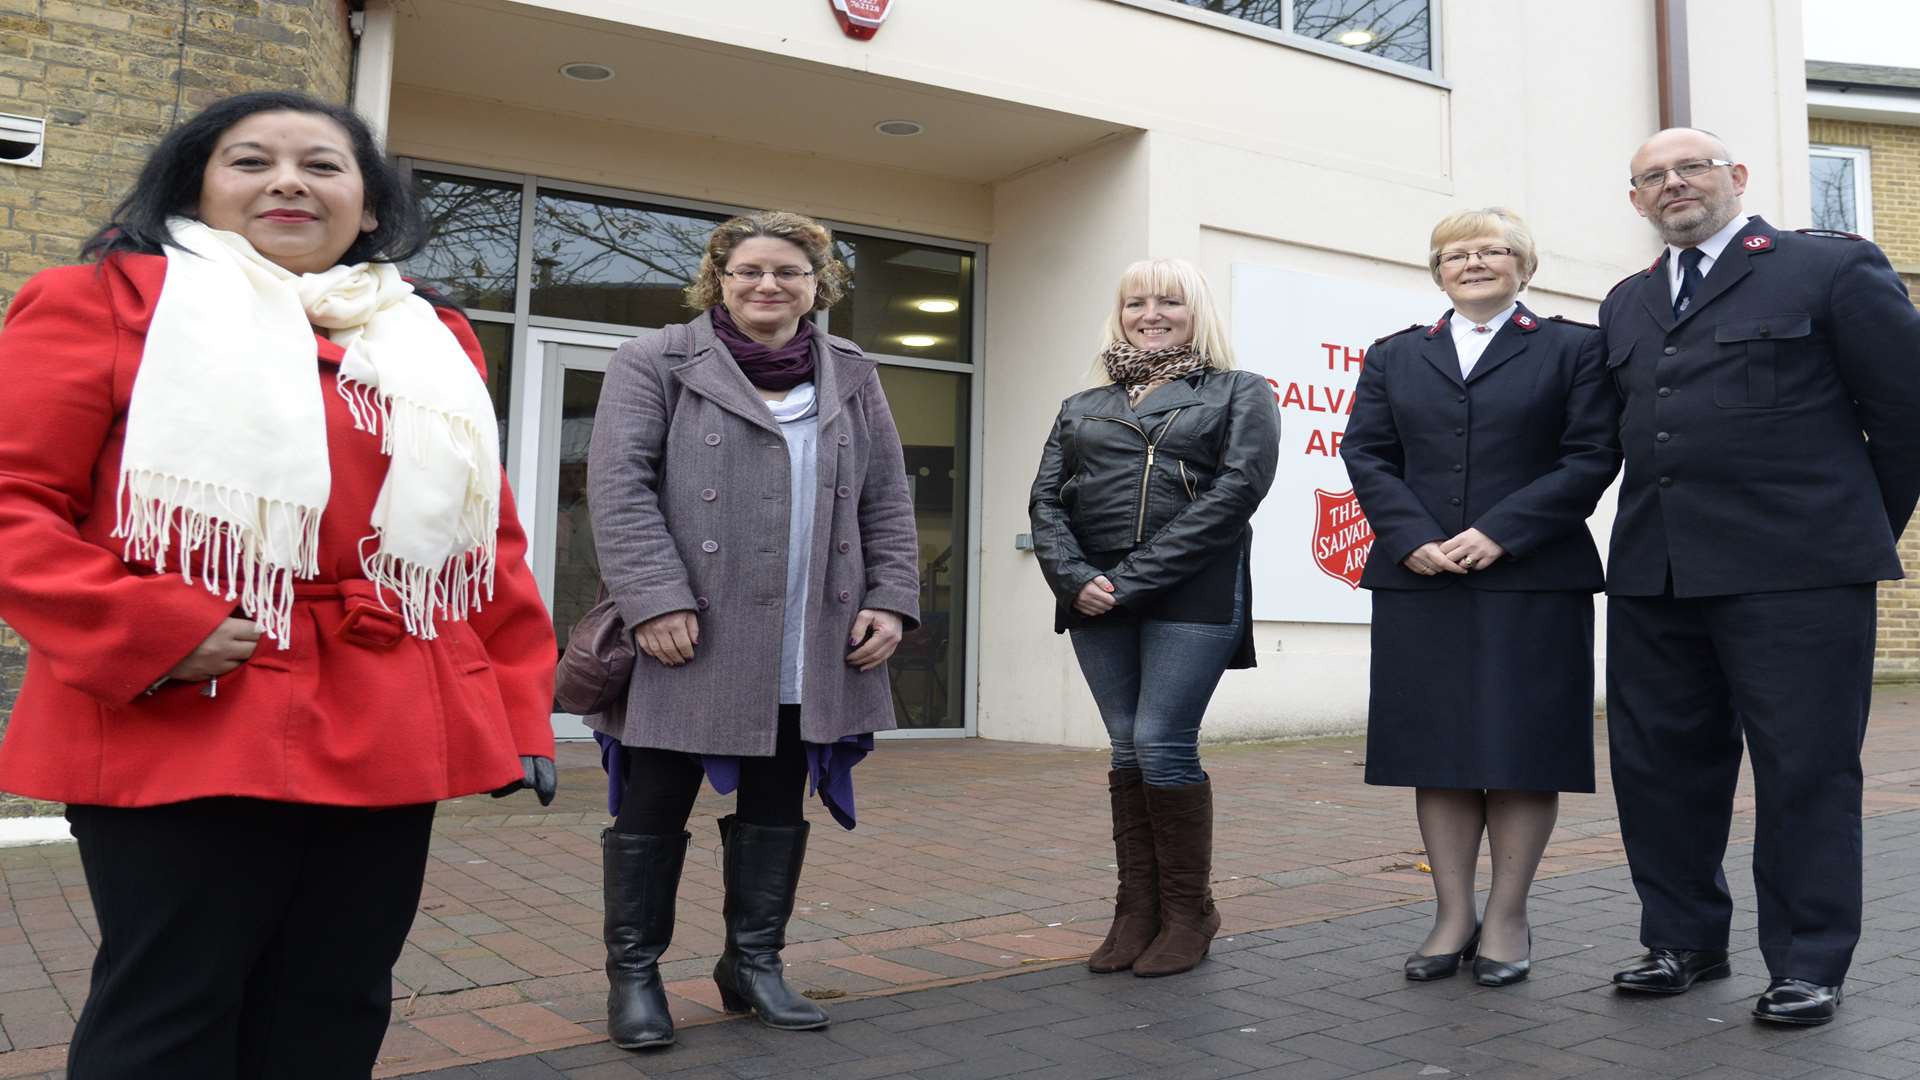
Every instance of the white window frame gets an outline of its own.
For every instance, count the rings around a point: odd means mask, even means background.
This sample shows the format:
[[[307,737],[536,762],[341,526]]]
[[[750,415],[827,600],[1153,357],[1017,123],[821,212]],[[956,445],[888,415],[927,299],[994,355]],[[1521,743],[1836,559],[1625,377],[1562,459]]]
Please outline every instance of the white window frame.
[[[1871,153],[1868,148],[1825,144],[1809,144],[1809,158],[1825,157],[1852,161],[1854,165],[1853,174],[1855,191],[1856,223],[1852,231],[1871,240],[1873,233],[1871,194]]]
[[[1442,17],[1440,0],[1428,0],[1431,69],[1421,68],[1294,32],[1294,15],[1291,0],[1282,7],[1282,29],[1277,29],[1247,20],[1190,6],[1175,0],[1105,0],[1162,15],[1174,17],[1334,59],[1450,90],[1452,84],[1442,76]]]

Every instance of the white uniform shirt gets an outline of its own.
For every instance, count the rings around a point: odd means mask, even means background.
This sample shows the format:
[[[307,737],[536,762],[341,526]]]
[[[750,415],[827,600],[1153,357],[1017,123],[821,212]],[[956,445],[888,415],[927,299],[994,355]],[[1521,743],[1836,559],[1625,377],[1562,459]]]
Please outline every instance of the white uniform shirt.
[[[1458,357],[1462,379],[1467,378],[1497,332],[1510,320],[1517,309],[1517,300],[1484,324],[1476,324],[1456,310],[1449,320],[1449,324]],[[1486,328],[1481,331],[1477,326]]]
[[[1704,279],[1726,247],[1739,232],[1746,227],[1750,219],[1745,215],[1737,214],[1726,226],[1697,246],[1703,256],[1699,264],[1699,271]],[[1670,301],[1677,297],[1683,275],[1679,254],[1684,249],[1668,245],[1668,265],[1670,292]]]

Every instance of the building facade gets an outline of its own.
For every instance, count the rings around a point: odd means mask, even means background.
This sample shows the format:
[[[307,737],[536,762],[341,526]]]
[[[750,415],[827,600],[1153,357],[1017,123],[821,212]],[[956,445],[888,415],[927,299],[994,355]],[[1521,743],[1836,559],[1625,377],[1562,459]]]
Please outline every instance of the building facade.
[[[1027,489],[1058,400],[1085,383],[1119,269],[1148,253],[1194,259],[1227,302],[1242,363],[1274,379],[1288,453],[1333,464],[1345,392],[1369,341],[1447,306],[1426,273],[1426,234],[1436,219],[1463,206],[1510,205],[1533,224],[1543,263],[1526,301],[1539,312],[1589,319],[1612,284],[1654,258],[1659,242],[1627,203],[1626,159],[1680,96],[1694,123],[1717,130],[1754,169],[1748,208],[1788,228],[1810,223],[1809,137],[1797,0],[1691,0],[1691,27],[1669,53],[1666,102],[1655,3],[1510,0],[896,0],[870,39],[846,34],[830,0],[407,0],[368,0],[362,11],[255,0],[191,1],[183,40],[180,8],[143,0],[0,0],[0,51],[0,110],[50,119],[41,180],[0,164],[2,291],[71,253],[126,180],[119,171],[175,113],[164,88],[186,107],[239,85],[292,85],[351,98],[408,165],[437,225],[435,246],[407,267],[469,310],[488,352],[508,465],[561,633],[593,598],[595,561],[582,491],[586,440],[607,355],[635,331],[687,317],[677,297],[713,221],[742,209],[780,206],[833,224],[855,286],[823,322],[876,355],[902,433],[920,531],[925,622],[894,663],[896,705],[905,731],[1092,745],[1105,738],[1025,542]],[[1256,525],[1258,565],[1294,568],[1256,587],[1258,669],[1227,676],[1210,715],[1208,737],[1252,737],[1351,729],[1364,717],[1368,656],[1364,595],[1309,555],[1312,485],[1276,491]],[[66,40],[83,30],[148,42],[120,51]],[[1324,293],[1362,313],[1336,319],[1302,300]],[[261,51],[228,54],[215,30]],[[56,191],[55,174],[96,187]],[[1604,538],[1611,505],[1592,524]]]

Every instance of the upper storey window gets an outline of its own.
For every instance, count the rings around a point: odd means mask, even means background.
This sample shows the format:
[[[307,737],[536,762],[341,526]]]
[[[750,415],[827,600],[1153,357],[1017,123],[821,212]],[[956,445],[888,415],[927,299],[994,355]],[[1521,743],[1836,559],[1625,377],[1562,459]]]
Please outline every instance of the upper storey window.
[[[1177,3],[1349,49],[1383,59],[1427,70],[1433,69],[1433,7],[1436,0],[1172,0]]]

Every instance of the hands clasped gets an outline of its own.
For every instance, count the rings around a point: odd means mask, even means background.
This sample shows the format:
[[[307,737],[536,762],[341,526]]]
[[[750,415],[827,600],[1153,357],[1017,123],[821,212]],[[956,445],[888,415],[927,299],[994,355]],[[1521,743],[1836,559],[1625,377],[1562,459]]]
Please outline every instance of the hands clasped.
[[[1476,528],[1469,528],[1446,541],[1425,543],[1405,559],[1402,564],[1414,573],[1431,576],[1441,573],[1465,574],[1490,567],[1505,554],[1505,549]]]
[[[700,639],[699,623],[694,612],[678,611],[661,615],[640,624],[633,631],[636,647],[642,652],[668,667],[681,666],[693,659]],[[853,648],[846,658],[847,663],[864,672],[880,666],[894,653],[903,635],[903,619],[893,612],[874,609],[860,609],[852,626],[848,644]]]
[[[1074,609],[1081,614],[1090,617],[1102,615],[1113,609],[1118,604],[1112,595],[1115,587],[1105,575],[1098,575],[1083,586],[1074,602]]]

